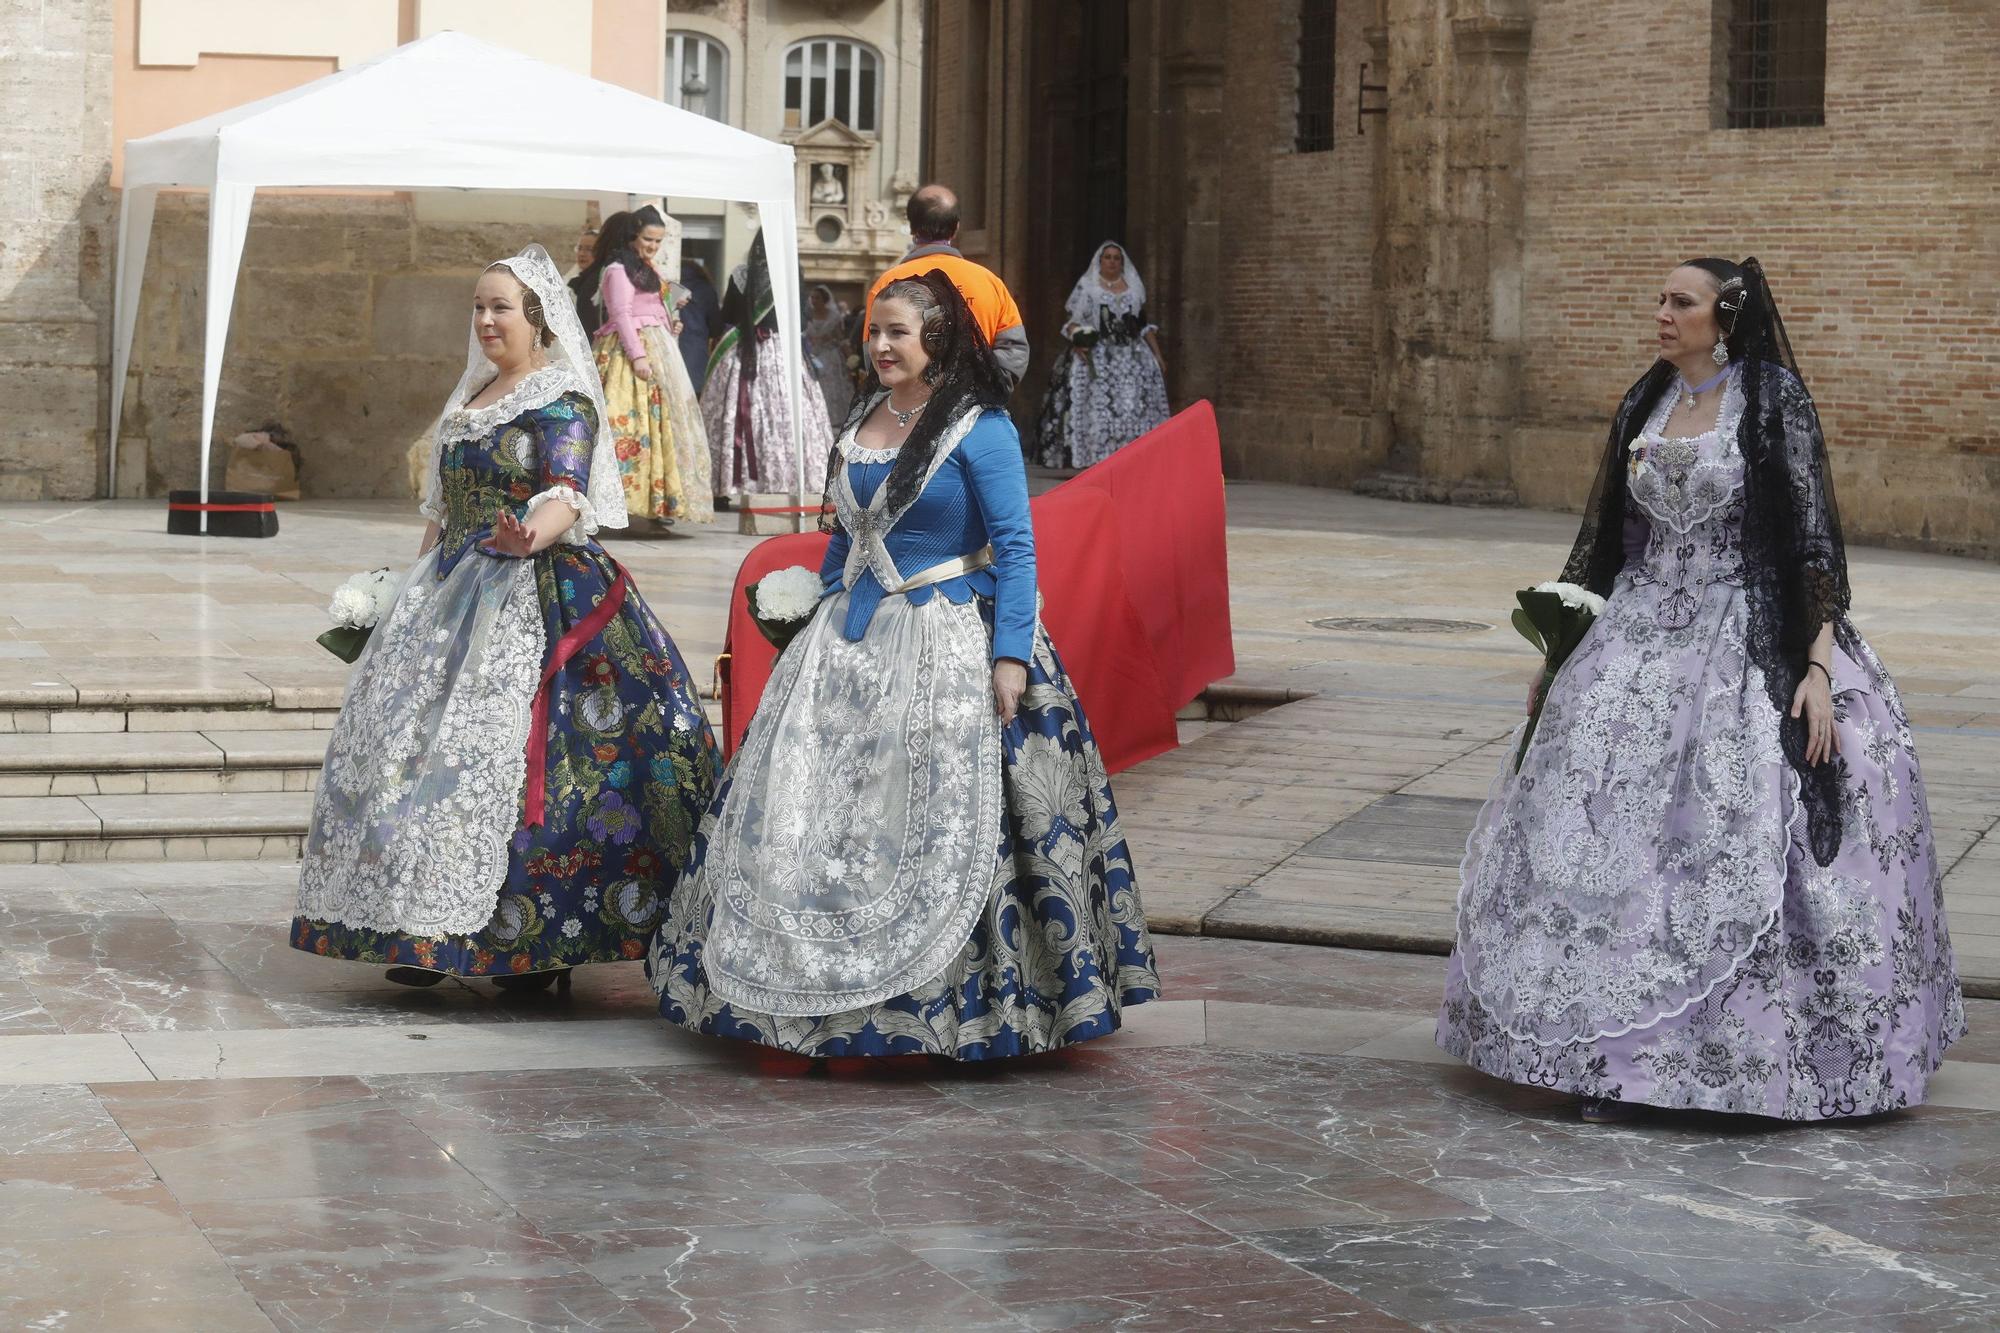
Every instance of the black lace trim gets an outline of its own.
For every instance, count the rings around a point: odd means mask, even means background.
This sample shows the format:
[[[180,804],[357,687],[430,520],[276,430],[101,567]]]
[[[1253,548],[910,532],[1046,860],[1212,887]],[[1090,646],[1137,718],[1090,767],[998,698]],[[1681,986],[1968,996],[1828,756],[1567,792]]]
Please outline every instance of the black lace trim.
[[[1743,583],[1749,608],[1747,653],[1764,674],[1767,694],[1780,719],[1780,743],[1799,776],[1811,851],[1821,865],[1829,864],[1840,847],[1845,765],[1838,759],[1815,766],[1807,764],[1805,720],[1790,717],[1792,700],[1805,669],[1807,651],[1823,624],[1834,623],[1836,640],[1845,646],[1855,640],[1846,616],[1851,600],[1843,542],[1826,465],[1824,441],[1812,400],[1798,376],[1782,364],[1750,359],[1743,370],[1744,411],[1737,439],[1745,465],[1743,496]],[[1614,419],[1600,470],[1562,578],[1607,596],[1625,561],[1623,534],[1631,503],[1627,491],[1626,453],[1676,372],[1660,361],[1627,391]]]

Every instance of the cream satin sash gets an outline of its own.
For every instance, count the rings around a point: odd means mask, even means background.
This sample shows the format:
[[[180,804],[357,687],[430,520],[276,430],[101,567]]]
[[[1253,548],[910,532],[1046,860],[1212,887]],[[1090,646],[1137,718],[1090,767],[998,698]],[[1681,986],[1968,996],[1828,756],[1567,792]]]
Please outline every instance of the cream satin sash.
[[[990,566],[994,561],[993,547],[989,544],[978,551],[931,566],[885,590],[888,595],[904,593],[959,577]]]

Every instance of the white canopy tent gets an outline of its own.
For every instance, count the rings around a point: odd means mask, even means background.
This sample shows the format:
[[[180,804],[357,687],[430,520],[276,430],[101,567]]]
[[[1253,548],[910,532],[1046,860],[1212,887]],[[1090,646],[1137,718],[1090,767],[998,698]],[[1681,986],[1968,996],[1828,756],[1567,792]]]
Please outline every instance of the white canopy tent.
[[[156,198],[161,187],[203,188],[210,196],[201,436],[201,496],[207,503],[210,450],[223,352],[254,191],[260,187],[340,187],[405,190],[474,189],[547,196],[678,195],[752,202],[758,208],[770,265],[801,479],[805,476],[798,396],[803,375],[797,271],[794,150],[665,103],[454,32],[442,32],[290,91],[126,144],[115,286],[110,471],[115,487],[118,434]]]

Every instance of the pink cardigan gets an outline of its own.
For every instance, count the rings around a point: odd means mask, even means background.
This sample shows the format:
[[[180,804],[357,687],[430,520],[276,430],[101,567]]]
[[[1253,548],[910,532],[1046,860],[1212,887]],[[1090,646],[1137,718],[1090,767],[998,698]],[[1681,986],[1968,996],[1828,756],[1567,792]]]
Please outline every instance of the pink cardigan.
[[[661,292],[647,292],[637,289],[622,266],[611,262],[600,271],[600,291],[607,321],[592,336],[599,336],[614,328],[627,358],[635,364],[648,356],[638,330],[649,325],[670,328],[671,322],[663,301],[664,284]]]

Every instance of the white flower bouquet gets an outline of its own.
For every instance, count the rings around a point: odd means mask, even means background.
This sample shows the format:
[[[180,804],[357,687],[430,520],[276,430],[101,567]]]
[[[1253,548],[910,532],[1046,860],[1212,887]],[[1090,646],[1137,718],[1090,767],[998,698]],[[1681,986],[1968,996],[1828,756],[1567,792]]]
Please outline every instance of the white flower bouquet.
[[[1512,614],[1511,623],[1544,657],[1543,667],[1537,682],[1522,739],[1513,767],[1518,772],[1538,724],[1549,687],[1559,671],[1604,608],[1604,598],[1572,583],[1547,582],[1517,592],[1518,607]]]
[[[356,660],[368,641],[373,629],[390,610],[398,589],[398,582],[387,567],[352,576],[336,589],[328,608],[334,627],[317,637],[317,643],[350,664]]]
[[[809,621],[822,595],[823,585],[818,573],[803,566],[794,565],[769,573],[746,590],[748,609],[761,632],[780,653]]]

